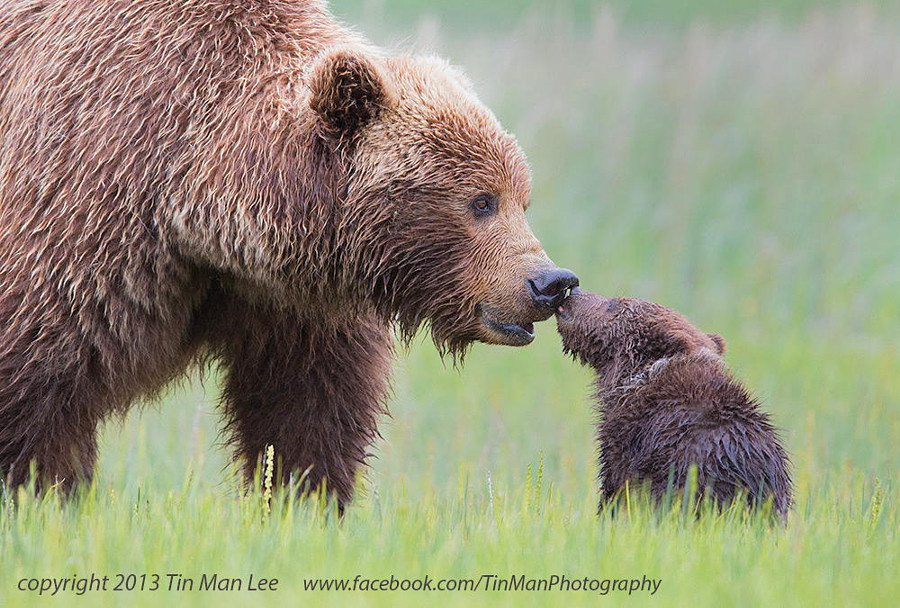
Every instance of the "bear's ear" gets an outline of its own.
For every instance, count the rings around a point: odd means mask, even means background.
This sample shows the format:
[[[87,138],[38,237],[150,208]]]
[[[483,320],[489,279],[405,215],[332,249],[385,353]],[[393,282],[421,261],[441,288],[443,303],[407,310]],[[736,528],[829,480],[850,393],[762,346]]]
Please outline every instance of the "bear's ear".
[[[314,63],[309,81],[310,93],[310,107],[320,118],[323,136],[340,141],[349,140],[379,115],[391,100],[388,77],[376,63],[377,59],[367,57],[362,50],[342,48],[325,53]]]
[[[665,337],[665,352],[667,356],[671,356],[686,353],[690,351],[694,343],[689,334],[679,330],[670,330]]]
[[[716,345],[716,349],[719,355],[723,355],[726,350],[726,343],[724,339],[720,334],[714,333],[709,333],[708,336],[714,343]]]

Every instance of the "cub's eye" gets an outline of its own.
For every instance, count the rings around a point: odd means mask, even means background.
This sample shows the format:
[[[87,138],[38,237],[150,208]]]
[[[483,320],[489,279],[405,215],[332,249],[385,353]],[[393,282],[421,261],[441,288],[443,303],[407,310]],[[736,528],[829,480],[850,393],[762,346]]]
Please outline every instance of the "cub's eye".
[[[487,193],[476,196],[472,201],[471,206],[476,217],[484,217],[496,213],[498,206],[498,201],[496,196]]]

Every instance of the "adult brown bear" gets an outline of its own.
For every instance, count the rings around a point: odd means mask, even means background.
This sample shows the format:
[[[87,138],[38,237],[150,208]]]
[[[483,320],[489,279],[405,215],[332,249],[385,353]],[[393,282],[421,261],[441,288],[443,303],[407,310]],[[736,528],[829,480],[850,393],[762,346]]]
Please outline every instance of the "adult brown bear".
[[[204,355],[216,357],[226,370],[223,399],[233,443],[250,471],[264,447],[273,444],[286,472],[309,469],[312,482],[326,480],[342,504],[351,496],[355,470],[365,459],[387,391],[394,322],[407,337],[426,322],[439,348],[459,355],[472,340],[521,346],[533,340],[533,323],[551,316],[564,291],[578,281],[572,273],[554,267],[525,222],[531,177],[522,150],[474,95],[464,76],[439,59],[386,55],[337,23],[320,0],[0,0],[0,468],[10,483],[22,483],[34,461],[42,482],[69,484],[92,474],[97,421],[166,385]]]

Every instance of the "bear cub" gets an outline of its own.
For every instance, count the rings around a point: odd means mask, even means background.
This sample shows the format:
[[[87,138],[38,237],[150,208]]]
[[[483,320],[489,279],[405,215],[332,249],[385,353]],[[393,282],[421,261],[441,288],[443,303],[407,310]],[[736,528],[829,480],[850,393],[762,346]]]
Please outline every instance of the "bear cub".
[[[624,298],[607,298],[575,289],[557,310],[557,321],[565,352],[595,370],[599,417],[601,504],[613,498],[629,482],[631,488],[649,483],[651,494],[659,500],[669,488],[677,491],[686,485],[691,465],[697,465],[697,487],[722,506],[730,504],[740,489],[751,505],[760,505],[771,499],[773,510],[783,521],[793,501],[788,457],[767,414],[761,411],[753,397],[732,377],[723,360],[725,344],[720,335],[703,333],[678,312],[648,301]]]

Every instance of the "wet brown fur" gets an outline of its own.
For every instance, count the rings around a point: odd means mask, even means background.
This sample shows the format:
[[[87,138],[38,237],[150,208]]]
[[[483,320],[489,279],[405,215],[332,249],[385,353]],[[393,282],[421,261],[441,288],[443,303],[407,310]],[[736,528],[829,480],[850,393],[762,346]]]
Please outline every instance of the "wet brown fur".
[[[22,483],[33,461],[42,481],[68,485],[93,473],[97,422],[156,392],[205,356],[216,358],[226,370],[223,406],[237,453],[251,468],[266,445],[273,445],[286,473],[310,468],[310,480],[326,478],[341,502],[349,500],[357,467],[366,457],[388,391],[393,322],[407,338],[427,323],[438,347],[458,357],[472,341],[505,342],[479,316],[487,308],[502,322],[532,322],[550,315],[531,303],[524,281],[531,273],[553,266],[523,218],[530,196],[530,174],[522,150],[474,95],[464,76],[440,59],[385,54],[336,22],[319,0],[0,0],[0,468],[10,483]],[[484,191],[500,201],[492,217],[473,217],[470,201]]]
[[[579,291],[567,298],[557,319],[565,351],[595,370],[600,422],[597,435],[600,449],[601,504],[614,498],[628,482],[635,488],[649,481],[653,495],[660,497],[669,489],[684,489],[691,465],[697,465],[698,489],[709,490],[720,505],[730,504],[739,490],[745,492],[750,503],[758,505],[771,498],[774,512],[784,519],[793,502],[788,459],[767,414],[759,410],[757,402],[731,375],[722,358],[726,345],[720,335],[703,333],[677,312],[648,301],[622,298],[610,299]]]

